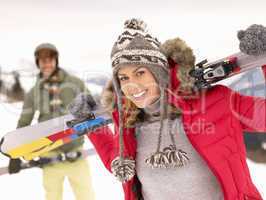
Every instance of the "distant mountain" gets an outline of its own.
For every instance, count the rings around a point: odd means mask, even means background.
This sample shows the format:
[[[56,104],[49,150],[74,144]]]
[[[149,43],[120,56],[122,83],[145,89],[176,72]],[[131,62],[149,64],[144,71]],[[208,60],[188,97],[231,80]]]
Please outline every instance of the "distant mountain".
[[[94,76],[96,77],[92,77],[86,80],[86,83],[91,83],[104,87],[106,83],[109,79],[105,76]]]

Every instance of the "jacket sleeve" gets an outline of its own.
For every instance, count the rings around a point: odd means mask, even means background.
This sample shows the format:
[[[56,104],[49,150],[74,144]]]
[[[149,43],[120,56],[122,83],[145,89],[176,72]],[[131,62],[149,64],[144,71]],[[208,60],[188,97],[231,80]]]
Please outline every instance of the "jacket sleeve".
[[[72,77],[72,81],[76,87],[77,85],[78,87],[77,89],[79,90],[76,92],[80,93],[84,93],[83,92],[91,94],[90,93],[90,92],[88,88],[86,86],[85,82],[79,78],[75,77]]]
[[[89,134],[88,133],[88,137],[94,146],[96,150],[96,151],[103,163],[106,168],[111,172],[111,163],[115,158],[116,152],[118,152],[117,145],[115,145],[116,139],[117,136],[113,134],[112,130],[107,126],[100,128],[93,132]]]
[[[240,93],[233,91],[228,88],[230,96],[230,108],[233,113],[234,116],[238,118],[241,124],[244,131],[251,132],[266,132],[266,99],[260,97],[246,96],[240,94]]]
[[[27,126],[31,124],[34,114],[34,105],[33,92],[32,90],[28,93],[27,93],[24,99],[24,101],[22,111],[20,115],[20,117],[17,124],[17,128],[21,128]]]
[[[90,93],[89,89],[88,89],[83,81],[82,80],[80,84],[81,92],[86,92],[90,94]]]

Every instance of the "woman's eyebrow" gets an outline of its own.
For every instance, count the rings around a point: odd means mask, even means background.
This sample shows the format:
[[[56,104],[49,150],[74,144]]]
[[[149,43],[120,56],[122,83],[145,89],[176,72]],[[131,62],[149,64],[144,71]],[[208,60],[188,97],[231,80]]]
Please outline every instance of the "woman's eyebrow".
[[[126,76],[126,74],[122,74],[118,73],[118,76]]]
[[[141,68],[146,68],[142,66],[138,66],[135,70],[134,69],[132,73],[135,73],[137,71]],[[119,73],[118,72],[118,76],[127,76],[127,74]]]
[[[146,68],[142,66],[140,66],[136,68],[133,72],[134,73],[140,69],[141,68]]]

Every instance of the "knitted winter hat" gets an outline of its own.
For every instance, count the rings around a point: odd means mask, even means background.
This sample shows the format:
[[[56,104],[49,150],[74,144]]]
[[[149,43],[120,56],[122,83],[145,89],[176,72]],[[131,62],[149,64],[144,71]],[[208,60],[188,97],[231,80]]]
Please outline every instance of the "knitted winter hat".
[[[168,82],[168,71],[169,71],[167,59],[165,55],[161,52],[160,47],[160,43],[156,38],[151,36],[148,32],[146,28],[146,24],[141,20],[135,19],[129,19],[124,24],[124,29],[123,33],[119,36],[112,49],[111,56],[113,72],[115,76],[117,72],[122,66],[129,65],[139,65],[143,66],[148,67],[155,77],[158,82],[160,86],[165,86]]]
[[[38,45],[35,50],[34,53],[35,58],[35,62],[38,68],[39,66],[39,59],[42,57],[55,57],[56,59],[56,63],[57,67],[56,65],[57,68],[59,63],[58,59],[59,55],[59,51],[57,50],[56,46],[50,43],[43,43],[39,45]]]
[[[148,33],[146,29],[146,25],[142,20],[134,19],[126,20],[123,33],[119,36],[112,49],[111,56],[113,72],[113,84],[117,97],[117,106],[119,114],[119,156],[112,162],[111,167],[113,173],[120,181],[124,182],[130,180],[135,174],[135,162],[133,159],[124,157],[124,143],[123,139],[124,121],[122,101],[122,94],[117,77],[117,71],[124,66],[133,65],[133,66],[140,65],[148,68],[154,76],[160,88],[161,93],[160,106],[160,127],[156,152],[146,159],[146,163],[153,167],[164,167],[179,166],[183,165],[183,161],[187,160],[186,154],[177,150],[175,145],[174,136],[169,132],[172,143],[173,144],[161,151],[161,141],[163,126],[164,125],[163,120],[167,114],[166,99],[166,94],[165,90],[169,82],[169,67],[167,58],[160,48],[161,45],[159,41]]]

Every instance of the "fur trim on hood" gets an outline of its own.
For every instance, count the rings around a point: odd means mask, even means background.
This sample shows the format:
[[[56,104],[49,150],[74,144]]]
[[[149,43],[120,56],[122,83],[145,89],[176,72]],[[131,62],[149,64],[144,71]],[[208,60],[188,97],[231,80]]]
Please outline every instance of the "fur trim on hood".
[[[112,110],[113,111],[115,104],[115,100],[114,89],[112,80],[109,80],[105,86],[101,95],[101,100],[100,102],[103,107],[111,114]]]
[[[182,92],[189,93],[191,92],[194,85],[194,82],[193,78],[189,75],[190,70],[194,68],[195,64],[195,57],[193,53],[193,51],[184,41],[179,38],[175,38],[165,41],[161,46],[161,48],[164,53],[167,57],[169,61],[169,65],[170,67],[174,67],[173,65],[177,64],[178,65],[177,72],[176,77],[177,75],[177,79],[180,83],[178,90]]]
[[[168,40],[161,45],[161,49],[164,54],[165,54],[169,61],[169,66],[171,67],[175,67],[172,65],[178,64],[178,69],[176,74],[177,78],[180,82],[180,90],[191,90],[193,86],[193,82],[192,78],[188,74],[191,69],[194,68],[195,62],[195,57],[192,50],[184,41],[179,38],[174,38],[176,39],[172,39]],[[101,102],[102,106],[106,108],[109,112],[112,112],[114,108],[115,104],[115,99],[114,90],[112,82],[112,80],[110,80],[106,85],[102,93],[101,98]]]

